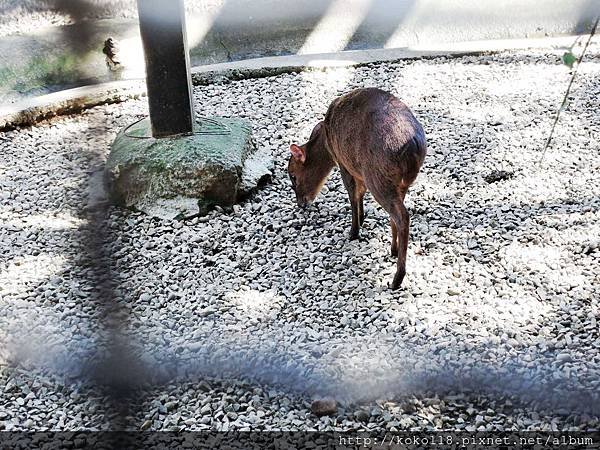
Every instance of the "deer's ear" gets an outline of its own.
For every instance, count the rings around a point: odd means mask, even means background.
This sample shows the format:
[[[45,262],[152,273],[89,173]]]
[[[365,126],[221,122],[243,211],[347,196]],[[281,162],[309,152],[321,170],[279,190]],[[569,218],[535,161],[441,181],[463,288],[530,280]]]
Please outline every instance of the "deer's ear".
[[[304,149],[299,146],[295,144],[290,145],[290,150],[293,157],[297,160],[303,163],[305,162],[306,158],[306,153]]]
[[[313,129],[312,134],[315,134],[319,132],[323,126],[323,121],[319,121],[315,126]]]

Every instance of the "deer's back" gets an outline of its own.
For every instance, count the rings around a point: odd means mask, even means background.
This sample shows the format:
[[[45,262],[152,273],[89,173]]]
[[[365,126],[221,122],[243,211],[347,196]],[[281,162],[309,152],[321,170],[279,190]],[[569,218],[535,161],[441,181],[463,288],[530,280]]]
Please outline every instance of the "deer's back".
[[[355,90],[336,99],[330,106],[325,118],[328,147],[335,160],[346,168],[352,175],[368,182],[372,177],[381,181],[407,187],[414,181],[422,164],[426,151],[426,142],[423,129],[408,107],[392,94],[376,88],[364,88]]]

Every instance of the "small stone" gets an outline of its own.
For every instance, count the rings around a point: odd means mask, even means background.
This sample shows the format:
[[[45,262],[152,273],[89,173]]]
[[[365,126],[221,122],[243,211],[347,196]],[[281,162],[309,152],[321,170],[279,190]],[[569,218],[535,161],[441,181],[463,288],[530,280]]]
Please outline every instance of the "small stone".
[[[571,362],[572,362],[572,356],[568,353],[561,353],[557,356],[557,360],[562,363]]]
[[[327,397],[327,398],[320,399],[313,401],[311,406],[311,410],[315,415],[319,417],[324,416],[334,415],[337,411],[337,402],[332,398]]]
[[[369,413],[363,410],[360,410],[356,412],[355,411],[354,416],[357,421],[365,423],[369,421],[370,417]]]
[[[193,342],[189,344],[188,345],[188,349],[191,351],[196,352],[200,350],[204,347],[204,343],[202,342]],[[205,390],[206,391],[210,390],[210,388]],[[203,390],[204,390],[206,389],[202,389],[202,387],[199,387]]]
[[[167,411],[171,411],[177,408],[178,404],[178,402],[176,401],[170,401],[165,404]]]
[[[494,183],[512,178],[514,174],[511,172],[506,171],[502,170],[495,170],[484,176],[484,180],[488,183]]]
[[[203,380],[198,384],[198,388],[201,390],[205,392],[208,392],[212,390],[212,388],[209,383]]]

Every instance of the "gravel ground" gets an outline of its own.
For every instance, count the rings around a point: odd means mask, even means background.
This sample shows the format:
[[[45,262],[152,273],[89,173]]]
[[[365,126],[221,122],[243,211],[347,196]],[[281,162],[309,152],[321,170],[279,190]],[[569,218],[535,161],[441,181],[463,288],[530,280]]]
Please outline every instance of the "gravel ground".
[[[293,74],[195,88],[196,109],[205,115],[242,116],[252,120],[258,144],[276,155],[275,181],[243,205],[183,223],[157,220],[134,212],[111,209],[106,231],[112,271],[117,283],[113,293],[121,309],[128,362],[118,368],[127,375],[127,365],[143,368],[126,376],[144,383],[120,418],[128,428],[158,429],[481,430],[600,429],[599,275],[600,271],[600,115],[600,45],[596,39],[585,59],[542,165],[536,164],[570,76],[557,51],[542,50],[453,59],[442,58]],[[0,356],[0,429],[102,429],[114,426],[116,411],[109,407],[108,391],[90,373],[95,363],[104,361],[108,342],[102,308],[95,299],[94,266],[85,255],[90,235],[86,225],[97,172],[118,129],[146,114],[146,99],[105,106],[0,136],[1,185]],[[396,265],[389,255],[388,217],[368,195],[366,202],[367,217],[360,241],[349,242],[350,208],[339,175],[335,171],[315,205],[307,211],[297,209],[285,171],[289,142],[303,140],[337,94],[362,86],[378,86],[395,93],[410,105],[426,129],[430,153],[407,201],[412,220],[406,279],[399,293],[387,289]],[[338,413],[320,418],[310,413],[311,400],[332,395],[338,402]]]

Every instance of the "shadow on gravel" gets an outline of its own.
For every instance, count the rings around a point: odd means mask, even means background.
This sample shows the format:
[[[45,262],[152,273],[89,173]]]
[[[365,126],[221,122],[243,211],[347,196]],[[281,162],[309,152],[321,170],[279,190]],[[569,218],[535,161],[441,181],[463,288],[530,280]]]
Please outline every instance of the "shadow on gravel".
[[[130,401],[141,392],[138,388],[144,381],[143,371],[130,342],[124,334],[128,323],[128,305],[119,289],[120,280],[113,268],[113,256],[108,245],[113,239],[110,228],[110,209],[103,192],[102,184],[104,148],[92,146],[92,153],[82,152],[78,142],[65,141],[65,153],[45,155],[44,159],[27,153],[20,161],[28,170],[11,169],[11,180],[16,190],[29,184],[27,174],[47,172],[48,157],[55,166],[70,173],[61,184],[53,184],[40,191],[39,196],[45,198],[50,208],[38,216],[28,214],[29,203],[12,201],[7,211],[13,212],[11,221],[1,226],[14,235],[12,266],[22,276],[24,270],[32,275],[11,288],[17,290],[14,301],[4,306],[12,308],[12,317],[6,317],[5,339],[2,350],[8,373],[21,369],[46,372],[61,379],[67,393],[72,389],[72,401],[84,401],[93,407],[97,414],[105,408],[103,418],[106,422],[87,426],[120,430],[129,426],[127,419],[131,413]],[[91,141],[97,135],[107,133],[107,124],[91,122],[77,131]],[[31,310],[28,301],[29,296],[46,298],[41,310]],[[35,242],[45,244],[41,249],[24,245],[32,234],[36,235]],[[11,286],[11,265],[0,273]],[[119,442],[112,442],[113,437],[106,434],[107,443],[120,449]],[[29,135],[29,128],[17,131]],[[64,294],[64,284],[68,285],[68,295]],[[77,270],[65,270],[62,266],[73,267]],[[43,147],[45,142],[39,139],[38,144]],[[51,124],[42,125],[51,129]]]

